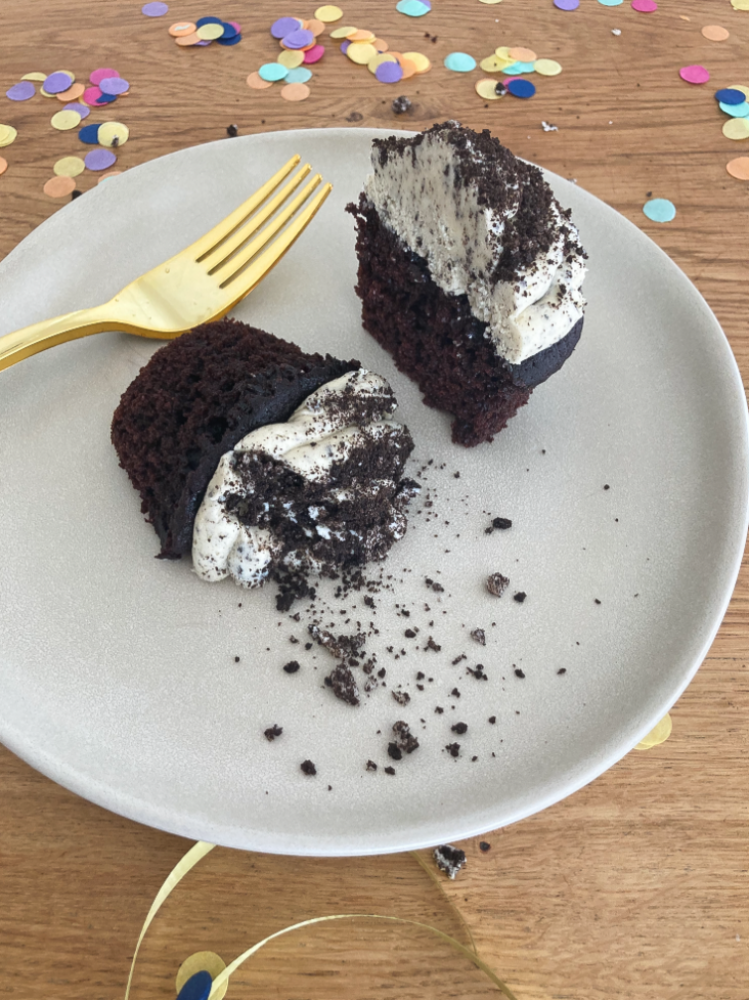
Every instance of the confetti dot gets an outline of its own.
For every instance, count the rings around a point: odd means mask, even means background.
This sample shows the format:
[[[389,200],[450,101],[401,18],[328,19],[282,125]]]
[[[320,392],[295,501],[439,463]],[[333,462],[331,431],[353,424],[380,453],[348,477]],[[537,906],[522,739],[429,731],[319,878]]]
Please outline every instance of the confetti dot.
[[[80,114],[75,111],[69,111],[61,110],[51,117],[51,125],[56,129],[62,131],[67,131],[75,128],[80,124],[81,118]]]
[[[403,73],[399,63],[390,61],[392,62],[384,62],[379,65],[376,70],[375,75],[378,81],[383,83],[390,84],[398,82],[402,79]]]
[[[506,61],[499,58],[494,54],[493,54],[480,61],[479,65],[483,72],[501,72],[507,64]]]
[[[69,89],[57,94],[56,96],[58,100],[64,103],[74,101],[81,97],[85,91],[85,86],[81,83],[74,83]]]
[[[86,154],[84,160],[86,168],[95,171],[104,170],[110,168],[115,163],[117,158],[115,154],[108,149],[95,149]]]
[[[548,59],[537,59],[533,65],[536,72],[543,76],[556,76],[562,72],[562,66],[554,60]]]
[[[456,72],[469,72],[476,68],[476,62],[474,58],[467,53],[459,52],[452,52],[445,57],[444,64],[447,69]]]
[[[76,183],[73,177],[67,176],[54,176],[47,181],[43,187],[44,193],[53,198],[59,198],[69,195],[76,187]]]
[[[259,76],[258,72],[251,72],[246,79],[247,84],[251,89],[262,90],[272,87],[272,82],[265,81]]]
[[[53,172],[58,176],[75,177],[82,173],[85,168],[85,164],[82,158],[75,156],[68,156],[60,159],[53,165]]]
[[[725,88],[715,92],[715,98],[721,103],[731,105],[737,105],[743,103],[746,99],[746,95],[740,90],[732,88]]]
[[[273,63],[267,63],[261,66],[258,72],[261,79],[267,82],[275,82],[285,79],[289,71],[287,67],[275,62]]]
[[[87,88],[82,96],[83,101],[92,106],[96,105],[100,98],[103,96],[101,91],[98,86],[94,86]]]
[[[510,81],[507,85],[509,92],[516,97],[526,99],[531,97],[537,92],[534,84],[530,81],[522,79],[515,79]]]
[[[283,17],[274,22],[271,27],[270,32],[273,37],[280,40],[291,33],[300,29],[300,24],[299,19],[291,17]]]
[[[501,95],[496,92],[497,80],[485,78],[476,83],[475,88],[476,92],[485,100],[494,100],[499,99]]]
[[[84,104],[78,103],[69,103],[62,109],[65,111],[73,111],[78,113],[83,120],[90,115],[90,108]]]
[[[167,4],[163,2],[158,2],[158,0],[154,0],[154,2],[149,2],[142,6],[141,11],[145,16],[152,17],[160,17],[166,14],[169,8]]]
[[[417,75],[420,75],[430,70],[431,66],[430,60],[424,54],[417,52],[407,52],[403,54],[403,59],[408,61],[413,64]]]
[[[202,25],[197,28],[196,33],[201,40],[206,41],[211,41],[221,38],[224,32],[224,27],[222,23],[211,23]]]
[[[314,43],[314,36],[312,32],[305,29],[297,29],[284,36],[282,40],[284,47],[292,49],[301,49]]]
[[[363,65],[367,65],[372,58],[378,54],[374,46],[366,42],[353,42],[348,45],[346,52],[347,57],[356,64]]]
[[[732,118],[724,124],[722,129],[723,135],[732,140],[741,140],[749,138],[749,118]]]
[[[599,4],[609,7],[618,6],[622,4],[624,0],[598,0]]]
[[[86,144],[94,145],[98,144],[98,133],[101,126],[98,124],[90,124],[79,130],[78,137],[80,141]]]
[[[343,15],[343,12],[341,8],[335,5],[325,5],[318,8],[315,12],[315,18],[325,23],[332,23],[341,19]]]
[[[316,38],[325,31],[325,23],[318,19],[314,18],[307,21],[305,26],[307,30],[311,31]]]
[[[0,148],[8,146],[14,142],[17,136],[17,131],[13,126],[0,124]]]
[[[7,160],[0,156],[0,176],[7,170],[8,165]]]
[[[111,170],[113,171],[108,171],[100,175],[97,180],[97,185],[108,179],[121,175],[124,172],[120,170]]]
[[[631,8],[639,12],[646,13],[654,12],[656,10],[658,5],[652,0],[632,0],[631,4]]]
[[[301,66],[304,61],[304,53],[299,50],[284,50],[279,56],[277,61],[283,66],[287,67],[290,70],[295,68]]]
[[[745,85],[737,84],[732,84],[729,89],[738,90],[744,94],[747,99],[749,99],[749,86]]]
[[[554,6],[563,11],[569,11],[576,10],[579,6],[579,0],[554,0]]]
[[[46,78],[47,74],[39,72],[31,72],[24,75],[21,79],[24,81],[40,82],[43,83]]]
[[[515,76],[520,75],[523,71],[523,66],[528,65],[534,66],[536,64],[527,64],[516,62],[505,64],[503,71],[511,76]]]
[[[117,77],[120,75],[117,70],[110,68],[103,67],[93,70],[89,76],[89,82],[96,87],[104,79]]]
[[[731,0],[732,5],[734,9],[739,10],[749,10],[749,0]]]
[[[356,29],[351,35],[347,36],[349,41],[354,42],[374,42],[376,35],[372,32],[365,29]]]
[[[290,83],[281,88],[281,97],[288,101],[296,102],[306,100],[310,95],[310,89],[305,83]]]
[[[170,35],[174,37],[180,37],[189,35],[195,33],[197,26],[192,22],[184,21],[182,22],[178,22],[170,26],[168,30]]]
[[[45,79],[43,88],[48,95],[55,95],[69,89],[74,81],[73,75],[62,71],[59,71],[52,74]]]
[[[749,102],[745,101],[737,105],[731,105],[720,102],[719,106],[722,111],[733,118],[741,118],[741,119],[749,117]]]
[[[709,81],[710,75],[706,68],[698,64],[683,67],[679,70],[679,74],[682,79],[691,84],[703,84]]]
[[[342,26],[330,32],[330,37],[337,40],[347,38],[355,33],[357,29],[351,26]]]
[[[666,715],[643,739],[634,749],[645,750],[661,744],[665,742],[671,734],[672,730],[672,722],[670,715]]]
[[[305,64],[313,64],[319,61],[325,55],[325,48],[321,45],[315,45],[304,52],[303,60]]]
[[[286,83],[307,83],[312,78],[313,74],[311,70],[304,66],[300,66],[289,70],[286,79]]]
[[[409,79],[417,74],[416,66],[412,61],[401,56],[398,61],[399,61],[403,75],[402,79]]]
[[[385,62],[397,63],[398,61],[394,55],[388,52],[389,53],[379,53],[373,57],[367,65],[368,70],[374,75],[378,67]]]
[[[22,81],[9,88],[6,92],[6,97],[13,101],[25,101],[35,96],[36,90],[32,81]]]
[[[201,41],[196,31],[188,35],[181,36],[174,38],[178,46],[185,47],[193,46],[197,44]]]
[[[660,198],[648,200],[643,207],[643,212],[651,221],[663,223],[672,221],[675,217],[676,213],[676,209],[672,202],[666,199]]]
[[[118,77],[104,78],[99,84],[99,88],[103,94],[117,96],[127,92],[130,86],[128,81]]]
[[[495,5],[501,2],[501,0],[479,0],[479,3],[480,2],[487,5]]]
[[[512,47],[508,49],[508,57],[516,61],[534,63],[538,58],[536,52],[528,48],[522,47]]]
[[[106,122],[99,127],[98,136],[98,142],[101,146],[108,147],[121,147],[128,141],[130,133],[127,126],[118,122]]]
[[[717,41],[724,41],[730,37],[730,32],[721,26],[715,25],[709,25],[702,28],[701,32],[704,37],[710,40]]]
[[[419,0],[400,0],[396,5],[396,10],[401,13],[411,17],[420,17],[430,12],[431,7]]]

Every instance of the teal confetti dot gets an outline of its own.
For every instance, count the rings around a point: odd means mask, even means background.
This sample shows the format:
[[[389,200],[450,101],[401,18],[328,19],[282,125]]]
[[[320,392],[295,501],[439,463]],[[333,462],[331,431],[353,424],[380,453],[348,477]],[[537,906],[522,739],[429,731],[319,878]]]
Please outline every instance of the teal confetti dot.
[[[517,68],[516,73],[531,73],[535,72],[534,63],[532,62],[518,62],[514,64]]]
[[[675,217],[676,213],[676,209],[673,203],[667,199],[659,198],[648,200],[643,207],[643,212],[651,221],[663,223],[672,221]]]
[[[598,0],[599,3],[604,6],[611,7],[617,6],[622,4],[624,0]]]
[[[745,118],[749,117],[749,102],[745,101],[742,104],[730,105],[723,102],[719,102],[719,106],[722,111],[728,115],[735,118]]]
[[[396,5],[396,10],[401,13],[411,17],[418,17],[423,16],[431,10],[430,6],[420,0],[400,0]]]
[[[522,68],[529,65],[532,67],[533,64],[521,62],[516,62],[506,67],[501,71],[504,76],[514,76],[519,75],[524,72],[528,72],[529,71]]]
[[[457,72],[469,72],[476,68],[476,62],[474,58],[466,53],[458,52],[451,52],[444,60],[444,64],[447,69]]]
[[[290,69],[285,79],[287,83],[306,83],[312,78],[313,74],[307,67],[301,66],[296,68]]]
[[[274,82],[286,79],[290,69],[278,63],[275,62],[262,65],[258,72],[259,76],[267,82]]]

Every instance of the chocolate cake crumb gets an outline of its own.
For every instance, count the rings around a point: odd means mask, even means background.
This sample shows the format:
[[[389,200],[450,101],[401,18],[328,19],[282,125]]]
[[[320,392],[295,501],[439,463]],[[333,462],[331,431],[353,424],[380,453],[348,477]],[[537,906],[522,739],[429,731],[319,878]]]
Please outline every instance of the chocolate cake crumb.
[[[445,748],[450,754],[454,758],[459,758],[460,744],[456,742],[446,745]]]
[[[463,722],[459,722],[452,726],[451,730],[459,735],[462,735],[466,733],[468,729],[468,725]]]
[[[384,772],[389,775],[394,776],[396,773],[395,769],[391,766],[389,766],[384,768]]]
[[[521,679],[525,679],[525,674],[523,670],[517,667],[514,671],[515,676]]]
[[[451,845],[441,845],[434,850],[434,858],[438,868],[446,874],[449,878],[454,879],[461,868],[465,867],[466,861],[466,856],[464,851]]]
[[[406,706],[410,701],[410,696],[407,692],[401,691],[392,691],[391,693],[393,698],[396,702],[402,706]]]
[[[488,852],[491,848],[491,844],[485,841],[481,841],[479,844],[479,848],[483,853]]]
[[[405,721],[397,721],[392,728],[396,736],[395,743],[399,750],[409,754],[419,748],[419,740],[412,734],[408,725]]]
[[[513,595],[513,600],[519,603],[523,603],[528,595],[524,592],[518,592]]]
[[[300,766],[304,774],[308,776],[315,776],[317,773],[316,768],[314,764],[311,760],[304,760]]]
[[[274,741],[275,738],[280,736],[283,732],[283,728],[275,724],[271,727],[270,727],[264,731],[264,735],[266,739],[270,742]]]
[[[497,572],[487,578],[486,586],[488,591],[495,596],[501,597],[510,582],[509,578],[505,577],[501,573]]]
[[[283,666],[283,670],[288,674],[292,674],[296,672],[300,669],[300,665],[298,661],[292,660],[287,663]]]
[[[470,632],[471,637],[482,646],[486,646],[486,635],[484,630],[480,628],[476,628]]]
[[[366,770],[374,772],[378,770],[378,766],[373,760],[368,760],[366,764]]]
[[[411,110],[411,102],[407,96],[402,95],[393,100],[392,105],[392,109],[394,113],[399,115]]]
[[[333,692],[337,698],[353,706],[357,706],[360,704],[358,687],[351,671],[347,666],[340,664],[325,678],[326,684],[332,687]]]

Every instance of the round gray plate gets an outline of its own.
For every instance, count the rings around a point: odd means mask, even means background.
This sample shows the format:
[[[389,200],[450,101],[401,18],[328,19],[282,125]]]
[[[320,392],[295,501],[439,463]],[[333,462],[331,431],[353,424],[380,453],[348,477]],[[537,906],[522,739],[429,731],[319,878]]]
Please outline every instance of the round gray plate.
[[[389,682],[355,710],[335,699],[321,682],[333,662],[325,651],[290,645],[291,633],[306,641],[304,626],[275,611],[272,591],[244,592],[230,583],[205,585],[183,564],[155,561],[156,540],[109,442],[110,419],[120,395],[158,344],[114,332],[46,351],[0,374],[0,736],[10,748],[49,777],[104,807],[164,830],[229,846],[291,854],[338,855],[397,851],[476,834],[536,812],[589,782],[629,751],[668,710],[694,675],[723,617],[738,571],[747,525],[747,418],[741,382],[727,341],[707,305],[683,274],[646,236],[606,205],[553,174],[548,178],[563,205],[570,207],[590,257],[585,328],[578,350],[493,443],[467,451],[451,444],[448,418],[422,405],[418,392],[360,326],[352,219],[342,209],[361,190],[374,131],[331,129],[259,135],[196,147],[155,160],[106,182],[62,209],[30,235],[0,267],[0,333],[108,299],[130,280],[199,237],[296,151],[335,185],[331,199],[287,257],[235,312],[238,317],[310,348],[354,358],[391,380],[417,446],[412,468],[434,458],[427,479],[435,507],[412,517],[408,535],[388,556],[395,590],[377,596],[378,656]],[[387,733],[398,718],[409,720],[423,745],[387,776]],[[487,595],[484,579],[499,570],[529,596],[524,604]],[[513,529],[486,536],[486,512],[513,518]],[[389,694],[401,682],[413,697],[404,709]],[[490,681],[481,684],[464,670],[483,662]],[[298,764],[309,757],[317,764],[317,779],[302,776]],[[414,687],[417,669],[434,678],[423,693]],[[277,722],[283,737],[268,744],[262,730]],[[293,677],[280,669],[293,656],[304,664]],[[488,633],[485,649],[467,635],[478,626]],[[441,596],[425,587],[427,575],[446,586]],[[462,744],[457,761],[442,748],[456,739]],[[416,650],[432,634],[441,652]],[[413,624],[420,628],[418,645],[402,635]],[[450,731],[457,720],[470,726],[462,738]],[[396,614],[396,603],[415,609],[408,620]],[[353,618],[372,615],[354,598]],[[370,757],[380,764],[377,774],[364,771]],[[409,649],[397,662],[386,650]]]

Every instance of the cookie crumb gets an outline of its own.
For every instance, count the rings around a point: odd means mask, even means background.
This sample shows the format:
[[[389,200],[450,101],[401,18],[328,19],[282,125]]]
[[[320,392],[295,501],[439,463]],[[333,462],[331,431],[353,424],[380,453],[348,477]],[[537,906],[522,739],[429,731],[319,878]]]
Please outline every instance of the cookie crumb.
[[[300,669],[300,665],[298,661],[292,660],[287,663],[283,666],[283,670],[287,673],[292,674],[296,672]]]
[[[283,728],[275,724],[273,726],[268,728],[264,731],[264,735],[266,739],[270,742],[274,741],[278,737],[283,733]]]
[[[513,595],[513,600],[517,602],[522,604],[526,600],[527,594],[524,592],[518,592]]]
[[[509,578],[503,576],[501,573],[497,572],[492,574],[487,578],[486,585],[487,590],[493,595],[499,598],[503,594],[510,582]]]
[[[304,760],[300,766],[303,773],[308,776],[315,776],[317,773],[316,768],[314,764],[311,760]]]
[[[484,630],[480,628],[476,628],[470,632],[471,637],[482,646],[486,646],[486,635]]]
[[[465,852],[450,845],[441,845],[434,850],[433,855],[438,868],[446,874],[451,879],[455,879],[456,875],[466,865],[466,857]]]

